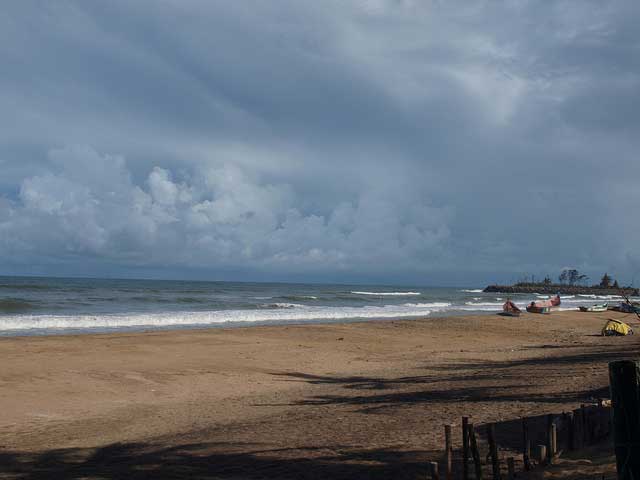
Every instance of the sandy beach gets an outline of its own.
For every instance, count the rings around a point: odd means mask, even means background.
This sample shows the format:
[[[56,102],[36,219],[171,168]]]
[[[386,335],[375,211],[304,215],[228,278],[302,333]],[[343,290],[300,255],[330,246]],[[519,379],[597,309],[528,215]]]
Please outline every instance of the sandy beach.
[[[607,361],[636,357],[640,336],[604,338],[598,335],[606,318],[621,318],[638,327],[634,318],[614,312],[597,313],[555,312],[551,315],[524,314],[519,318],[505,318],[493,315],[337,324],[280,326],[89,335],[2,338],[0,342],[0,440],[3,478],[417,478],[426,473],[424,462],[439,456],[444,444],[443,424],[459,424],[462,415],[468,415],[478,425],[570,410],[608,394]],[[514,448],[505,429],[503,448]],[[458,428],[454,432],[455,446],[461,445]]]

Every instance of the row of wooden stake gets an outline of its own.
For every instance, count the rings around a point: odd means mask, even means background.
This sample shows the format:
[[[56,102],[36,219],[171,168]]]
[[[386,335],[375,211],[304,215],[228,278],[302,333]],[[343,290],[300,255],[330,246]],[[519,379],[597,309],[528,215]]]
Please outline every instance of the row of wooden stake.
[[[524,470],[531,470],[535,464],[540,465],[552,464],[562,452],[558,444],[558,431],[561,430],[566,450],[576,450],[600,440],[610,434],[610,419],[609,410],[601,400],[596,406],[583,405],[579,409],[559,415],[549,414],[546,419],[545,443],[536,445],[532,456],[530,429],[531,419],[522,418],[522,461]],[[462,417],[462,472],[463,480],[471,480],[470,460],[472,460],[475,480],[483,480],[482,463],[474,425],[469,421],[469,417]],[[492,480],[502,480],[501,466],[494,424],[487,424],[486,435],[489,451],[487,458],[491,459]],[[452,425],[445,425],[445,464],[444,479],[452,480],[453,456]],[[515,479],[515,458],[510,456],[506,459],[507,469],[507,480]],[[430,475],[433,480],[440,480],[439,462],[429,462]]]

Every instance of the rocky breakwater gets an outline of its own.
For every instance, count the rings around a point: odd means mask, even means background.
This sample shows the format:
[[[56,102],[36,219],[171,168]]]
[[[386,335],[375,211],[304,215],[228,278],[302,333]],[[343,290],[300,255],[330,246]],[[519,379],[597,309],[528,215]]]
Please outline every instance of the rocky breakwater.
[[[490,293],[511,293],[536,294],[552,295],[558,293],[562,295],[597,295],[601,296],[610,295],[639,296],[640,294],[639,289],[630,287],[616,288],[611,288],[595,286],[584,286],[553,284],[528,284],[524,285],[513,285],[509,286],[497,285],[489,285],[482,291]]]

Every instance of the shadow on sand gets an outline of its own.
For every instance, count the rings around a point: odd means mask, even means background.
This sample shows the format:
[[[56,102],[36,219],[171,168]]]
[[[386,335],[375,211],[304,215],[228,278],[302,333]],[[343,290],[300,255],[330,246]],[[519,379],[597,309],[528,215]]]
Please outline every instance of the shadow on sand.
[[[299,372],[279,372],[272,374],[286,381],[303,382],[315,385],[331,385],[342,387],[343,394],[318,395],[299,400],[293,405],[348,405],[361,406],[360,413],[375,413],[381,410],[416,404],[449,403],[524,402],[547,404],[576,404],[593,401],[598,398],[608,397],[608,388],[587,388],[568,391],[553,387],[553,381],[560,385],[568,376],[583,375],[590,365],[606,366],[608,362],[637,357],[636,344],[595,346],[567,355],[550,355],[524,359],[500,361],[470,361],[463,364],[429,365],[429,370],[438,372],[428,375],[392,378],[357,376],[344,377],[328,375],[315,375]],[[548,393],[538,393],[526,392],[536,381],[535,375],[542,376],[553,391]]]
[[[25,480],[64,479],[163,479],[167,478],[230,479],[408,479],[427,478],[426,461],[442,459],[443,452],[398,447],[394,449],[357,449],[351,446],[264,449],[258,444],[196,443],[173,446],[153,444],[129,443],[110,445],[95,449],[61,449],[35,453],[8,451],[0,452],[0,477]],[[527,395],[525,399],[515,391],[530,380],[522,378],[532,366],[543,365],[544,375],[553,375],[559,382],[574,369],[592,364],[601,366],[609,361],[636,357],[635,344],[597,346],[567,355],[556,355],[499,362],[476,362],[428,367],[434,373],[429,375],[393,378],[358,376],[345,377],[313,375],[297,372],[275,373],[284,380],[343,386],[343,394],[316,396],[301,400],[292,405],[330,405],[343,404],[361,406],[358,412],[370,413],[379,407],[387,408],[406,405],[451,402],[468,403],[471,414],[474,402],[539,402],[548,405],[586,401],[607,395],[607,388],[587,389],[578,391]],[[521,421],[517,419],[495,424],[499,447],[517,455],[521,447]],[[544,442],[545,415],[529,419],[532,442]],[[500,376],[504,382],[486,386],[486,381]],[[485,386],[461,385],[484,380]],[[484,437],[484,426],[477,425],[480,438]],[[553,406],[545,409],[559,413]],[[448,388],[442,387],[443,375]],[[483,456],[487,453],[483,440]],[[456,461],[456,472],[461,463]]]
[[[194,444],[165,448],[158,445],[130,444],[115,444],[96,449],[59,449],[36,454],[12,452],[0,453],[1,477],[25,480],[72,479],[180,479],[188,478],[213,479],[400,479],[425,478],[425,458],[434,458],[435,452],[380,450],[363,450],[312,448],[260,450],[257,445]],[[222,452],[229,449],[244,450],[240,453]]]

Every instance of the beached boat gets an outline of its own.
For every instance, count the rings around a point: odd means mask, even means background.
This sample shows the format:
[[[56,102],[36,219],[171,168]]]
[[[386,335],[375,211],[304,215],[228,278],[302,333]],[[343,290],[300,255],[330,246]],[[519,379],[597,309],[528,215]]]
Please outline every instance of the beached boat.
[[[531,304],[526,307],[526,311],[530,313],[544,314],[548,314],[552,311],[550,306],[536,306],[533,301],[532,304]]]
[[[549,299],[535,302],[531,302],[526,308],[527,312],[532,313],[547,314],[551,312],[551,308],[561,305],[561,300],[559,294]]]
[[[579,309],[582,312],[603,312],[607,311],[608,307],[607,303],[603,304],[596,304],[589,306],[580,306]]]
[[[508,300],[503,304],[503,311],[498,313],[503,316],[519,317],[521,312],[520,308],[515,305],[510,299],[506,299]]]
[[[629,303],[625,302],[621,302],[618,306],[610,307],[608,309],[624,313],[633,313],[640,314],[640,306],[637,302]]]

